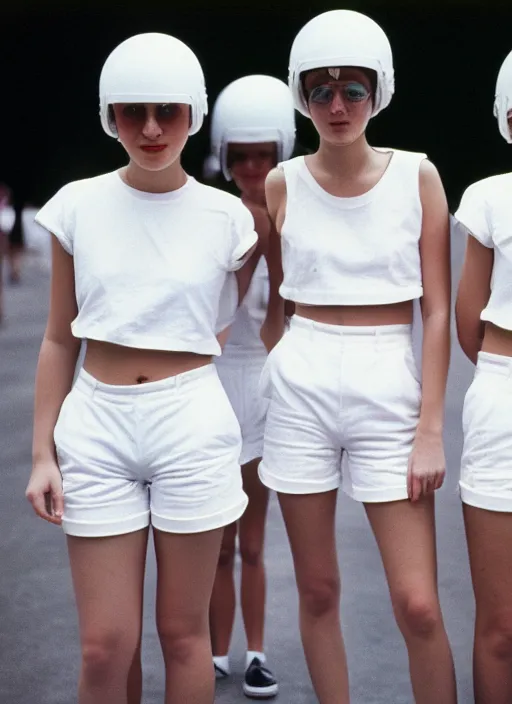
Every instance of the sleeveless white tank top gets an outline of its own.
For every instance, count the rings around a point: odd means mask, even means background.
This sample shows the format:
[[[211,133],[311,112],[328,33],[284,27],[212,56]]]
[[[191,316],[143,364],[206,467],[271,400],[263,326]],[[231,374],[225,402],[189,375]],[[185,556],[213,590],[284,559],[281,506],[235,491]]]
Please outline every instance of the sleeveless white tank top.
[[[335,197],[321,187],[310,172],[302,155],[281,164],[286,180],[287,200],[285,218],[281,231],[283,278],[280,293],[283,298],[307,305],[371,305],[388,304],[420,298],[423,292],[419,246],[422,224],[422,208],[419,189],[419,168],[426,155],[396,150],[381,150],[393,153],[387,169],[377,184],[365,194],[354,197]]]

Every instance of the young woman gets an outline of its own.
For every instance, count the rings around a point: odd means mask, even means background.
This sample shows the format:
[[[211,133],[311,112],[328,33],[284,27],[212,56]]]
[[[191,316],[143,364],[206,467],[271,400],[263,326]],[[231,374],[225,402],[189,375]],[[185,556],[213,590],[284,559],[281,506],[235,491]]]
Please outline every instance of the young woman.
[[[148,526],[152,523],[158,570],[157,623],[166,669],[166,703],[211,704],[215,693],[208,619],[208,610],[224,527],[241,517],[247,503],[240,472],[241,431],[211,359],[220,352],[215,329],[220,294],[229,272],[242,268],[258,242],[252,216],[236,197],[200,184],[185,174],[179,159],[189,136],[199,130],[207,110],[203,72],[193,52],[179,40],[161,33],[132,36],[116,48],[105,62],[100,81],[100,115],[106,133],[119,139],[130,160],[121,170],[66,185],[38,214],[37,221],[54,235],[50,313],[37,369],[32,475],[26,492],[37,514],[51,523],[62,524],[67,538],[80,624],[82,664],[79,688],[79,704],[123,704],[140,700],[139,650]],[[71,390],[80,339],[88,340],[84,364]]]
[[[4,317],[3,286],[3,270],[4,256],[8,253],[9,241],[9,235],[13,228],[15,220],[15,212],[11,204],[11,189],[6,185],[0,182],[0,324],[2,324]]]
[[[266,402],[258,394],[258,383],[266,357],[266,350],[260,338],[260,329],[266,314],[268,298],[268,273],[265,259],[260,257],[246,296],[240,290],[241,302],[222,354],[216,361],[218,372],[241,426],[243,444],[241,458],[244,489],[249,499],[248,508],[240,520],[225,529],[210,610],[210,622],[215,668],[218,677],[226,677],[230,671],[228,655],[234,620],[236,602],[234,576],[235,544],[238,535],[242,563],[241,586],[241,605],[247,640],[246,668],[242,691],[249,697],[272,697],[278,693],[278,684],[265,664],[264,646],[265,574],[263,555],[264,536],[269,490],[259,481],[258,468],[262,452]],[[293,101],[287,86],[276,78],[262,75],[251,75],[237,80],[226,87],[217,99],[213,112],[211,137],[213,158],[219,165],[227,181],[233,179],[241,195],[241,200],[253,214],[257,231],[262,241],[268,241],[270,222],[265,200],[265,178],[278,161],[290,158],[294,146],[295,130]]]
[[[314,18],[298,34],[291,49],[289,83],[298,109],[312,120],[321,140],[317,153],[281,164],[267,179],[267,204],[274,224],[269,245],[270,302],[261,335],[271,353],[262,374],[262,391],[270,398],[260,475],[264,484],[277,491],[292,550],[300,599],[300,625],[305,655],[320,704],[344,704],[349,701],[349,685],[339,617],[340,582],[335,543],[335,511],[338,486],[364,505],[382,556],[396,619],[408,649],[413,692],[417,704],[454,704],[456,695],[453,661],[439,605],[436,571],[434,492],[443,482],[445,463],[442,438],[444,395],[449,361],[450,277],[449,214],[439,174],[423,154],[370,147],[365,136],[368,122],[389,104],[394,88],[392,53],[386,34],[371,19],[351,11],[331,11]],[[413,299],[420,299],[424,329],[422,373],[416,369],[411,343]],[[282,338],[282,298],[294,300],[297,309],[289,330]]]
[[[469,233],[456,306],[456,318],[459,341],[464,352],[476,366],[475,377],[466,395],[463,413],[464,444],[460,484],[476,606],[476,620],[474,650],[474,688],[476,704],[508,704],[512,699],[512,360],[512,172],[482,180],[469,186],[455,216]],[[508,143],[512,143],[512,51],[503,64],[497,81],[495,111],[501,133]]]

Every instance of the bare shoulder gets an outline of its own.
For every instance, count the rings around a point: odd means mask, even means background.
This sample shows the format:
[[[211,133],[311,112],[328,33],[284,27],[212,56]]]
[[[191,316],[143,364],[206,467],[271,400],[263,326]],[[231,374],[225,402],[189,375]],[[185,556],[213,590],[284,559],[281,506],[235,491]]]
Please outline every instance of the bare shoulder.
[[[429,185],[438,184],[442,185],[441,177],[437,168],[429,159],[423,159],[420,165],[419,175],[420,181],[420,185]]]
[[[266,179],[265,188],[267,205],[270,216],[275,222],[278,214],[282,208],[286,199],[286,182],[283,168],[277,167],[270,171]]]
[[[423,206],[435,205],[439,206],[443,202],[448,207],[444,188],[441,177],[437,168],[430,160],[425,159],[420,163],[419,180],[420,194]]]

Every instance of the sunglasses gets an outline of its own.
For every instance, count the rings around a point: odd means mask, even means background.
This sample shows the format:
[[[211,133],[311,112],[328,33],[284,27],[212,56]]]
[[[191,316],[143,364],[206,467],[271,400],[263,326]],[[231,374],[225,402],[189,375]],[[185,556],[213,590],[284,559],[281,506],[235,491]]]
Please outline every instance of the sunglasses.
[[[355,103],[362,102],[370,97],[370,91],[362,84],[358,82],[351,82],[338,87],[333,87],[328,84],[317,86],[311,90],[309,97],[309,101],[321,105],[326,105],[332,103],[336,91],[339,90],[341,93],[343,101],[350,103]]]
[[[145,103],[135,103],[133,104],[127,104],[122,107],[121,114],[123,118],[132,122],[146,123],[148,111]],[[176,103],[169,103],[165,104],[156,104],[154,112],[155,119],[159,122],[168,122],[173,120],[180,112],[180,105]]]

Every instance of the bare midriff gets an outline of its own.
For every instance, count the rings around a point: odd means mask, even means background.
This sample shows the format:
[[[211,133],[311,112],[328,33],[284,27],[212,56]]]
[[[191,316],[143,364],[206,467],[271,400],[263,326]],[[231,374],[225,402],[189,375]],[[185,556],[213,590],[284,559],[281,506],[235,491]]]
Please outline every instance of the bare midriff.
[[[411,300],[392,304],[359,306],[317,306],[305,305],[297,303],[295,307],[295,313],[299,316],[323,323],[345,326],[373,326],[407,324],[411,324],[413,320],[413,305]]]
[[[485,352],[512,357],[512,331],[501,328],[489,322],[485,323],[485,332],[481,350]]]
[[[151,350],[125,347],[101,341],[88,340],[86,353],[83,368],[96,379],[101,382],[113,385],[132,385],[157,381],[207,365],[212,362],[212,357],[208,355],[203,355],[187,352]]]

